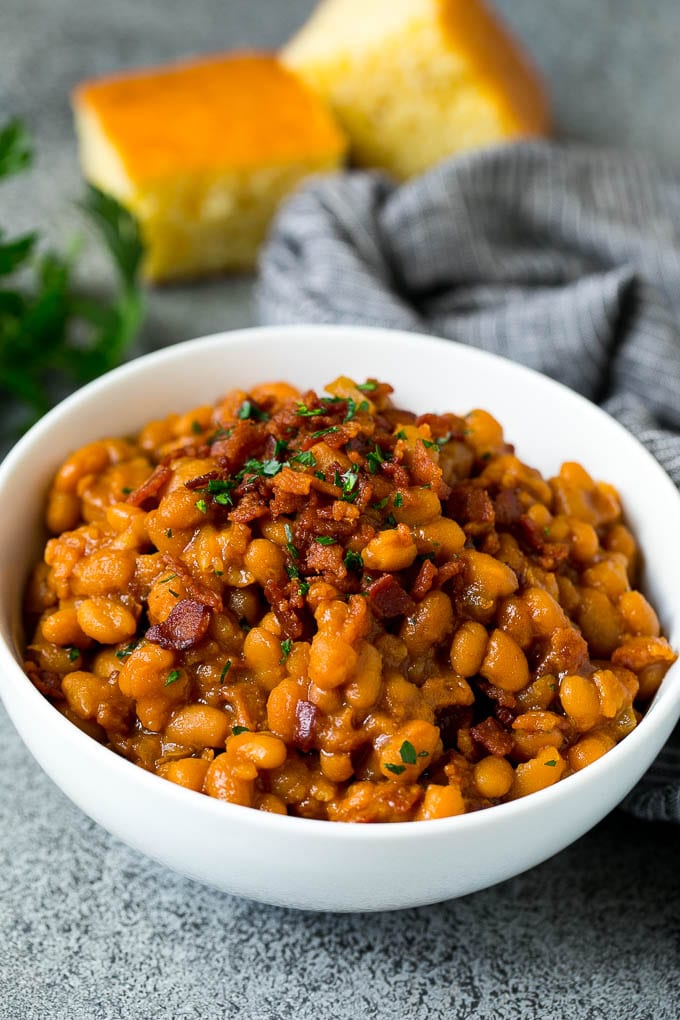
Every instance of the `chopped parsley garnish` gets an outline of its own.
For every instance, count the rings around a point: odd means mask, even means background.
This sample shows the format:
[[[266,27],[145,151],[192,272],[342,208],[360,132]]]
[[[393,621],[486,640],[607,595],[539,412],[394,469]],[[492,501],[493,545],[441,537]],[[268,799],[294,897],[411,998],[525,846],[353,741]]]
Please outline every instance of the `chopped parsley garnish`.
[[[179,598],[179,593],[178,593],[172,589],[168,589],[170,595],[176,598]]]
[[[207,443],[211,444],[220,439],[229,438],[232,434],[234,430],[233,426],[226,428],[224,426],[220,426],[212,435],[207,438]]]
[[[231,479],[221,479],[209,479],[207,489],[210,494],[219,494],[229,492],[234,488],[234,481]]]
[[[68,657],[70,662],[74,662],[79,658],[81,654],[79,649],[74,647],[70,647],[68,651]]]
[[[544,765],[551,767],[555,767],[557,763],[556,759],[555,759],[544,762]]]
[[[543,528],[543,533],[544,537],[550,537],[551,533],[551,527],[547,526]]]
[[[343,562],[345,566],[348,570],[360,572],[363,568],[363,562],[361,554],[350,549],[348,549],[345,554]]]
[[[164,583],[162,584],[168,583],[178,577],[178,573],[173,573],[161,581],[160,583]]]
[[[386,763],[384,767],[390,772],[396,775],[400,775],[404,772],[406,767],[405,765],[401,765],[389,763]]]
[[[386,459],[383,452],[380,447],[376,444],[373,450],[367,454],[367,460],[370,473],[374,475],[378,472],[380,465],[386,462]]]
[[[386,522],[389,527],[394,528],[397,526],[397,522],[393,514],[389,513],[386,518]]]
[[[255,404],[252,400],[244,400],[237,412],[237,417],[241,420],[252,420],[265,421],[269,420],[269,415]]]
[[[242,617],[239,621],[239,626],[241,630],[247,633],[252,629],[251,626],[245,617]]]
[[[420,438],[422,443],[427,449],[437,448],[437,442]]]
[[[330,536],[315,536],[314,539],[315,542],[323,546],[328,546],[336,544],[336,539]]]
[[[175,669],[170,672],[167,677],[164,686],[167,687],[173,684],[179,680],[181,676],[181,672]]]
[[[288,551],[292,558],[296,560],[299,559],[299,553],[295,545],[294,545],[292,529],[290,523],[285,523],[284,530],[287,541],[286,546]]]
[[[369,380],[361,384],[360,383],[357,387],[360,391],[366,393],[370,392],[374,392],[378,387],[378,383],[375,381]]]
[[[329,434],[336,433],[340,431],[339,426],[332,426],[312,433],[312,438],[320,438]]]
[[[395,508],[400,508],[403,504],[403,495],[401,492],[397,492],[394,496],[393,500],[393,504]]]
[[[357,412],[367,412],[369,409],[369,405],[367,401],[362,401],[357,405],[355,401],[350,397],[346,399],[347,407],[347,411],[343,421],[345,423],[353,419]]]
[[[314,472],[315,477],[319,479],[320,480],[325,480],[325,475],[323,471],[319,470],[318,470]]]
[[[290,654],[293,646],[293,640],[289,638],[281,641],[281,653],[280,663],[284,663]]]
[[[230,659],[227,659],[221,672],[220,679],[220,685],[224,682],[225,677],[230,669],[232,664]]]
[[[389,497],[387,496],[383,498],[383,499],[376,503],[371,504],[372,508],[378,511],[384,509],[387,505],[389,501]]]
[[[128,495],[132,493],[134,490],[132,487],[126,486],[122,488],[122,492],[124,495]]]
[[[274,457],[278,459],[287,452],[288,446],[288,442],[285,440],[277,439],[275,442]]]
[[[165,532],[166,537],[170,539],[173,538],[173,531],[171,528],[167,528]]]
[[[316,459],[311,451],[300,451],[291,457],[291,462],[296,462],[306,467],[312,467],[316,466]]]
[[[236,725],[232,727],[232,735],[238,735],[245,732],[251,732],[248,727],[240,725]]]
[[[262,461],[255,459],[250,459],[245,464],[239,475],[252,474],[269,477],[273,477],[282,470],[283,464],[277,459],[273,459]]]
[[[191,429],[194,434],[199,435],[202,433],[202,428],[199,422],[195,420],[191,421]]]
[[[214,568],[213,571],[214,576],[218,576],[219,577],[223,576],[224,571]]]
[[[359,476],[359,466],[354,463],[342,476],[342,494],[341,499],[344,501],[353,502],[356,498],[356,494],[355,490]]]
[[[305,580],[300,580],[298,586],[298,592],[301,597],[307,596],[310,588],[310,583]]]
[[[139,646],[140,642],[139,640],[133,640],[123,649],[117,650],[115,653],[116,659],[123,660],[129,656]]]
[[[305,417],[313,417],[323,415],[325,412],[324,408],[310,409],[303,403],[296,403],[296,412],[298,416]]]
[[[403,440],[407,440],[408,437],[406,431],[402,429],[396,433],[396,438],[399,439]]]
[[[195,504],[196,508],[203,514],[207,514],[207,504],[205,499],[199,499]]]
[[[403,763],[410,765],[415,765],[417,762],[417,754],[414,746],[410,741],[406,740],[402,743],[400,750],[400,756]]]

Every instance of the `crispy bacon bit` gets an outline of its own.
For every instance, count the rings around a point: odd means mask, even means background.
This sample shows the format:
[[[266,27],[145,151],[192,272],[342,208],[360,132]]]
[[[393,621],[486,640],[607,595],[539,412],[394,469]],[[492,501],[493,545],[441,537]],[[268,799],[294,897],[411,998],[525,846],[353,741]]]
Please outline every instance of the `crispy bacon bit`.
[[[191,599],[182,599],[172,610],[166,620],[150,628],[146,633],[146,639],[166,649],[180,651],[194,646],[200,642],[205,635],[210,624],[211,610],[202,602]]]
[[[415,602],[391,574],[386,574],[369,585],[366,590],[371,608],[377,616],[384,619],[411,614],[415,609]]]
[[[466,561],[460,556],[449,561],[438,568],[436,579],[437,585],[440,589],[448,580],[466,572]]]
[[[286,588],[273,579],[266,582],[264,590],[265,597],[274,613],[281,628],[281,636],[285,639],[299,640],[303,633],[303,624],[299,614],[304,605],[304,600],[296,589],[296,581],[291,582]],[[290,595],[288,589],[292,589]]]
[[[482,489],[470,483],[465,482],[457,484],[453,489],[446,505],[448,515],[458,522],[467,534],[472,536],[483,534],[492,530],[495,524],[495,518],[494,505],[486,489]]]
[[[502,489],[495,498],[494,503],[496,526],[503,528],[510,528],[516,525],[524,513],[524,509],[520,500],[518,489]]]
[[[422,564],[415,581],[411,589],[411,595],[415,600],[420,601],[431,589],[438,572],[436,567],[433,562],[429,560],[425,560]]]
[[[576,673],[588,674],[589,660],[588,646],[580,632],[573,627],[557,628],[551,635],[533,672],[535,677],[551,674],[559,676]]]
[[[136,489],[128,495],[126,502],[136,507],[140,507],[146,502],[157,497],[160,491],[173,475],[171,468],[163,465],[158,465],[147,479]]]
[[[219,594],[193,576],[186,564],[182,561],[166,553],[163,557],[164,562],[171,571],[181,576],[184,587],[192,598],[204,604],[217,612],[221,612],[223,608],[223,603]]]
[[[193,491],[200,488],[207,486],[210,481],[218,478],[219,474],[216,470],[212,470],[185,482],[185,487]]]
[[[266,516],[269,512],[268,502],[267,497],[262,495],[257,491],[250,491],[241,496],[235,509],[230,512],[228,516],[230,521],[246,524],[261,517]]]
[[[300,700],[296,706],[295,718],[294,745],[304,752],[311,750],[314,745],[316,737],[316,726],[319,714],[317,706],[306,700]]]
[[[490,716],[472,728],[471,732],[474,740],[484,748],[489,754],[503,758],[513,750],[513,738],[500,724],[496,719]]]
[[[45,670],[39,669],[36,664],[29,660],[24,663],[24,668],[31,681],[40,693],[53,701],[61,701],[66,698],[61,687],[62,677],[60,674]]]
[[[240,469],[247,460],[261,448],[267,437],[267,431],[263,424],[249,420],[239,420],[231,427],[232,431],[228,436],[218,439],[211,445],[211,454],[228,473],[233,473]]]

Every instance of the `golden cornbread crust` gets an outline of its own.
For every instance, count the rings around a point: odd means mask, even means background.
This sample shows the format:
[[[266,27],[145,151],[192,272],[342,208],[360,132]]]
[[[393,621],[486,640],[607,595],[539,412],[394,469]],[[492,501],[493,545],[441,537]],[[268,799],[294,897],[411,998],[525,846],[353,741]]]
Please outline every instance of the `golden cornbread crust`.
[[[350,139],[352,159],[359,165],[382,168],[401,180],[419,174],[450,154],[509,139],[545,133],[549,126],[548,102],[538,75],[503,24],[482,0],[373,0],[368,7],[360,0],[322,0],[310,19],[282,51],[282,60],[327,101]]]
[[[298,78],[281,65],[272,54],[244,53],[216,56],[175,65],[122,74],[80,84],[73,93],[75,111],[86,109],[95,115],[104,134],[115,147],[128,175],[138,184],[158,179],[177,169],[184,173],[223,168],[240,169],[280,163],[322,155],[343,156],[345,139],[322,104]]]
[[[123,203],[139,220],[145,244],[144,274],[152,282],[185,279],[228,270],[248,270],[254,266],[259,248],[280,202],[310,174],[337,170],[343,159],[347,141],[321,99],[270,54],[245,53],[216,56],[166,67],[130,72],[83,84],[74,91],[73,102],[85,178]]]

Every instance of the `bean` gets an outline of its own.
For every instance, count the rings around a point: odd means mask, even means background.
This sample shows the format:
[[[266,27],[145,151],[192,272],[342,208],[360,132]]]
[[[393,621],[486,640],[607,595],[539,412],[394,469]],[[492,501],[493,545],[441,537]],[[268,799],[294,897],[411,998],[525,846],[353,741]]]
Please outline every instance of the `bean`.
[[[136,633],[137,622],[132,612],[119,601],[111,597],[101,596],[94,596],[85,600],[79,604],[76,613],[78,625],[86,635],[103,644],[113,644],[126,640]]]

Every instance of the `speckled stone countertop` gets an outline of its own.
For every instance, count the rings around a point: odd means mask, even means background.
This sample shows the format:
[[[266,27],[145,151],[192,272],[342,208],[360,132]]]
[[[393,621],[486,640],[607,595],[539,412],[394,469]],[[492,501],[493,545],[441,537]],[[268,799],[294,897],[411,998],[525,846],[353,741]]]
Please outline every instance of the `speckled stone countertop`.
[[[492,889],[433,907],[381,915],[314,915],[266,907],[219,894],[174,875],[121,844],[72,806],[38,769],[0,707],[0,1020],[138,1020],[245,1017],[249,1020],[348,1020],[352,1018],[525,1020],[675,1018],[680,1007],[680,828],[635,822],[616,812],[576,844],[534,870]],[[14,230],[41,226],[60,243],[82,229],[72,203],[81,189],[66,93],[78,79],[92,74],[222,48],[278,45],[309,12],[314,0],[115,0],[0,0],[0,120],[14,112],[26,118],[40,151],[34,171],[0,190],[0,224]],[[552,86],[557,126],[562,136],[641,149],[672,165],[680,162],[680,131],[670,129],[680,91],[680,67],[675,42],[680,36],[680,5],[674,0],[645,5],[636,0],[568,0],[538,5],[535,0],[498,0],[498,5],[529,44]],[[150,315],[137,353],[193,336],[252,323],[251,280],[240,278],[158,291],[150,296]],[[107,278],[105,261],[95,251],[83,261],[84,283],[96,288]]]

